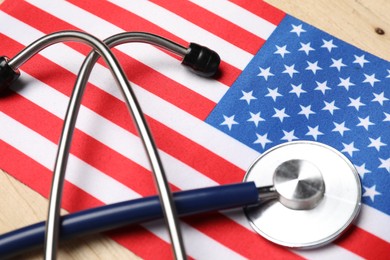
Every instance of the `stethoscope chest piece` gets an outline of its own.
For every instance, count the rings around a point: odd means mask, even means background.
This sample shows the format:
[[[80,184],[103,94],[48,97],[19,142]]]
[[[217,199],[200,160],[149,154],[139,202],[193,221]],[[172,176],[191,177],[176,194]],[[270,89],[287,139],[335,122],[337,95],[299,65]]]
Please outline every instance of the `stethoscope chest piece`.
[[[243,181],[254,181],[258,187],[270,185],[274,187],[279,199],[270,201],[262,205],[248,207],[244,209],[246,215],[255,231],[272,242],[285,246],[295,248],[312,248],[324,245],[333,241],[340,236],[358,215],[361,204],[361,184],[357,171],[348,159],[338,151],[326,145],[309,141],[297,141],[283,144],[275,147],[262,154],[249,169]]]

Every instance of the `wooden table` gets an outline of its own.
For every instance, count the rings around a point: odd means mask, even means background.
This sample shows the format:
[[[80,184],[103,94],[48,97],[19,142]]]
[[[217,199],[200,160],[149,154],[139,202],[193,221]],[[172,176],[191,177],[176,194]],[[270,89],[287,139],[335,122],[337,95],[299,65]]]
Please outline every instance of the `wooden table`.
[[[309,0],[266,0],[271,4],[294,16],[319,28],[347,42],[387,60],[390,60],[390,19],[388,19],[390,11],[390,1],[384,0],[319,0],[315,1]],[[0,170],[0,234],[42,220],[46,219],[47,200],[6,173]],[[111,240],[101,235],[92,238],[68,242],[60,248],[59,259],[127,259],[136,258],[135,255]],[[22,258],[26,259],[42,259],[41,252],[35,252]]]

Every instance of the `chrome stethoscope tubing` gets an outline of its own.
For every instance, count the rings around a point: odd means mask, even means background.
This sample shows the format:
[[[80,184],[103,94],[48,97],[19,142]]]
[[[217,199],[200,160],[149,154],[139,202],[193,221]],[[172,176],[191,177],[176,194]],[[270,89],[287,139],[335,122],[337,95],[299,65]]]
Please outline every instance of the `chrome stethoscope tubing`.
[[[139,133],[149,158],[157,185],[161,200],[163,211],[166,218],[176,259],[185,259],[186,257],[183,240],[181,234],[176,211],[169,188],[167,179],[163,169],[161,161],[158,155],[157,149],[138,102],[133,91],[126,92],[121,89],[127,104],[134,119]],[[58,151],[55,163],[55,169],[62,169],[61,176],[65,177],[65,166],[67,162],[73,134],[83,94],[91,72],[96,62],[101,54],[93,50],[84,61],[79,71],[73,90],[65,117],[63,127],[61,138],[59,144]],[[157,45],[183,56],[187,53],[187,49],[170,41],[154,35],[143,33],[122,33],[108,38],[103,42],[111,48],[117,45],[128,42],[144,42]]]
[[[164,215],[166,218],[176,259],[186,259],[183,239],[181,234],[176,211],[169,188],[167,179],[162,166],[161,161],[158,155],[157,149],[137,101],[136,106],[130,109],[141,137],[143,140],[146,151],[150,158],[155,179],[160,196]],[[91,72],[96,62],[100,56],[98,52],[92,51],[83,62],[77,77],[69,103],[63,126],[62,135],[59,145],[55,164],[55,168],[66,170],[63,165],[67,163],[71,141],[83,94]],[[137,42],[152,44],[170,51],[178,55],[183,58],[190,53],[190,49],[162,37],[153,34],[141,32],[124,32],[112,36],[103,41],[110,48],[126,43]],[[135,102],[137,100],[135,95],[132,91],[132,96]],[[200,73],[197,67],[193,68]],[[129,99],[124,92],[127,101]],[[61,176],[66,176],[63,172]]]
[[[148,155],[157,184],[168,226],[171,239],[175,254],[178,259],[184,259],[186,255],[184,249],[183,243],[171,194],[167,183],[167,179],[163,170],[162,165],[152,138],[139,104],[123,70],[114,56],[106,45],[98,39],[88,34],[75,31],[63,31],[44,36],[31,44],[13,58],[8,61],[8,65],[15,71],[28,60],[37,53],[47,47],[59,42],[70,41],[82,42],[91,46],[95,50],[84,63],[87,64],[93,64],[101,55],[108,65],[111,72],[125,97],[125,101],[135,121],[142,140]],[[92,66],[83,66],[84,70],[79,71],[81,76],[76,81],[74,93],[68,107],[68,111],[74,111],[69,116],[67,112],[61,137],[54,170],[52,186],[50,195],[48,217],[46,227],[45,252],[45,258],[50,259],[56,258],[56,251],[58,246],[58,242],[60,222],[60,212],[63,187],[67,161],[73,132],[84,88]],[[172,49],[179,54],[185,55],[186,49],[170,42],[165,42],[160,38],[159,40],[151,41],[166,48]],[[154,37],[143,37],[142,41],[148,41]],[[83,78],[82,74],[88,76]]]

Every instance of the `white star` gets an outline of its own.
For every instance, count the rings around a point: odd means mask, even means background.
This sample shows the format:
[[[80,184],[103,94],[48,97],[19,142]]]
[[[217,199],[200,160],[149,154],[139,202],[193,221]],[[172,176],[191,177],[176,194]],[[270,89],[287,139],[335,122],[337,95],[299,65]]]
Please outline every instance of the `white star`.
[[[281,47],[276,45],[277,51],[274,52],[274,54],[280,54],[283,59],[285,54],[289,54],[291,52],[286,49],[288,47],[285,45]]]
[[[321,83],[317,81],[316,80],[317,86],[315,89],[316,90],[320,90],[324,95],[326,91],[326,90],[330,90],[331,88],[327,86],[327,81],[325,81]]]
[[[236,124],[238,124],[238,122],[234,121],[234,119],[235,115],[231,116],[232,117],[228,117],[224,115],[223,114],[224,119],[224,123],[223,121],[220,125],[227,125],[230,131],[232,127],[232,126]]]
[[[252,95],[253,93],[253,91],[248,92],[242,91],[243,96],[239,99],[241,100],[245,100],[248,104],[249,105],[251,100],[253,100],[258,99]]]
[[[378,94],[374,93],[372,94],[376,97],[372,100],[372,102],[376,102],[375,101],[379,103],[379,104],[383,106],[383,102],[386,101],[390,100],[384,96],[384,92],[382,92]]]
[[[275,114],[271,117],[275,117],[279,118],[280,121],[283,122],[283,119],[287,117],[291,117],[289,115],[285,113],[285,108],[279,110],[279,109],[274,108],[275,112]]]
[[[345,122],[343,122],[339,124],[335,122],[334,121],[335,128],[331,131],[335,132],[339,132],[341,135],[342,137],[344,133],[344,132],[350,130],[349,128],[345,127]]]
[[[332,65],[329,66],[332,67],[338,68],[337,69],[340,73],[341,67],[345,67],[346,66],[343,62],[342,64],[342,58],[341,58],[338,60],[336,60],[332,58],[332,62],[333,61]]]
[[[324,100],[325,106],[325,107],[321,109],[323,110],[327,110],[333,115],[334,110],[338,110],[339,108],[335,106],[335,101],[333,101],[329,103],[325,101]]]
[[[365,163],[360,166],[354,165],[356,169],[361,177],[361,179],[363,179],[365,174],[367,173],[371,173],[371,171],[369,171],[369,170],[365,168]]]
[[[305,44],[303,43],[299,43],[301,44],[301,48],[297,51],[303,51],[307,54],[305,55],[309,55],[310,50],[311,51],[315,51],[314,50],[311,46],[311,43],[309,42]]]
[[[366,79],[362,82],[364,83],[368,83],[373,87],[375,83],[375,82],[379,82],[381,81],[375,78],[375,74],[370,75],[364,74],[365,78]]]
[[[380,195],[382,194],[376,191],[376,185],[373,185],[373,186],[369,188],[364,186],[363,187],[365,190],[364,194],[361,196],[365,197],[369,197],[373,203],[374,201],[375,196]]]
[[[309,115],[311,114],[315,114],[316,113],[311,110],[311,105],[307,106],[307,107],[300,105],[301,109],[301,110],[298,114],[306,115],[304,116],[308,119],[309,119]]]
[[[354,55],[355,59],[353,62],[353,63],[357,63],[363,68],[365,63],[369,63],[369,61],[365,60],[365,56],[364,54],[361,56]]]
[[[295,93],[299,99],[300,95],[300,94],[305,93],[306,93],[306,91],[302,89],[302,84],[298,85],[295,85],[291,84],[292,88],[292,90],[288,93]]]
[[[380,164],[379,168],[383,168],[386,169],[390,174],[390,156],[389,158],[385,160],[386,159],[383,159],[379,158],[380,162],[381,160],[381,166]]]
[[[390,78],[390,70],[388,69],[387,68],[388,76],[387,74],[386,78]]]
[[[261,121],[265,121],[264,119],[260,117],[260,112],[256,113],[258,114],[253,114],[255,113],[250,112],[251,118],[246,121],[250,122],[254,122],[255,126],[257,127],[259,122]]]
[[[371,125],[375,125],[375,124],[369,121],[369,116],[367,116],[367,117],[363,119],[363,118],[358,117],[358,118],[360,122],[360,123],[356,125],[358,126],[362,126],[367,130],[369,129],[367,128]]]
[[[267,138],[268,133],[267,135],[267,133],[263,135],[260,135],[256,133],[257,139],[258,140],[254,141],[254,144],[261,144],[261,145],[264,150],[264,146],[265,147],[267,143],[272,143],[272,141],[268,139]]]
[[[355,99],[351,98],[349,98],[350,100],[350,104],[347,105],[350,106],[355,107],[356,110],[359,111],[360,106],[365,106],[365,104],[361,102],[360,101],[361,97],[359,97]]]
[[[339,82],[338,86],[342,86],[346,88],[346,90],[350,90],[349,89],[350,86],[354,86],[355,84],[351,82],[350,81],[350,77],[349,77],[345,79],[344,79],[340,77],[339,80],[340,78],[340,84]]]
[[[308,61],[307,60],[308,68],[307,66],[306,70],[310,70],[314,73],[312,74],[316,74],[317,69],[318,70],[322,70],[322,68],[317,65],[318,63],[318,61],[312,63]]]
[[[386,144],[381,142],[381,137],[376,138],[378,139],[369,138],[370,140],[370,145],[369,143],[368,147],[375,147],[377,151],[379,151],[381,146],[386,146]]]
[[[299,37],[302,32],[306,32],[307,31],[302,28],[302,24],[299,25],[292,25],[293,28],[290,32],[296,33],[298,37]]]
[[[385,117],[386,118],[382,121],[386,122],[384,121],[390,121],[390,114],[389,114],[385,112],[384,111]]]
[[[259,66],[260,72],[257,76],[261,76],[265,78],[264,79],[267,81],[269,76],[274,76],[274,74],[270,72],[270,67],[269,67],[265,69],[264,69],[260,67]]]
[[[277,97],[279,97],[283,96],[279,93],[278,92],[278,88],[273,89],[267,88],[268,90],[269,91],[267,95],[264,96],[271,97],[272,97],[272,98],[275,102]]]
[[[286,141],[290,142],[294,140],[299,139],[295,136],[294,135],[294,130],[293,130],[289,132],[288,132],[284,130],[283,129],[284,136],[280,139],[283,140],[288,140]]]
[[[313,128],[309,126],[308,127],[309,131],[305,134],[307,135],[311,135],[314,139],[314,140],[318,140],[317,139],[319,135],[323,135],[323,133],[318,130],[319,126],[317,126]]]
[[[333,44],[333,39],[332,39],[328,41],[327,41],[323,39],[322,42],[323,40],[323,45],[320,47],[325,48],[327,48],[330,53],[333,48],[337,48],[337,46]]]
[[[360,150],[354,147],[354,142],[353,142],[349,144],[346,144],[342,143],[344,147],[344,149],[340,152],[345,152],[349,154],[349,156],[353,157],[351,156],[353,156],[353,152],[359,151]]]
[[[292,78],[295,73],[300,73],[294,68],[295,66],[295,64],[294,64],[290,66],[284,65],[285,66],[285,70],[281,73],[285,73],[290,74],[288,75]]]

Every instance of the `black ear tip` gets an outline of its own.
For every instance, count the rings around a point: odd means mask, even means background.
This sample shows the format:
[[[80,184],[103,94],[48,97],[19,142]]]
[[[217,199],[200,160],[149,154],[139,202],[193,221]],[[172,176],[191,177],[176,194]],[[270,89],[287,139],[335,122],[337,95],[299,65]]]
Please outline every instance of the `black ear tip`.
[[[218,71],[219,66],[220,62],[220,58],[218,54],[214,51],[206,47],[199,45],[195,43],[190,43],[189,52],[185,56],[181,63],[193,69],[196,74],[206,77],[211,77],[215,75]]]
[[[3,93],[11,86],[13,82],[17,80],[20,75],[20,74],[19,70],[16,70],[11,67],[8,63],[8,58],[4,56],[0,56],[0,94]]]

